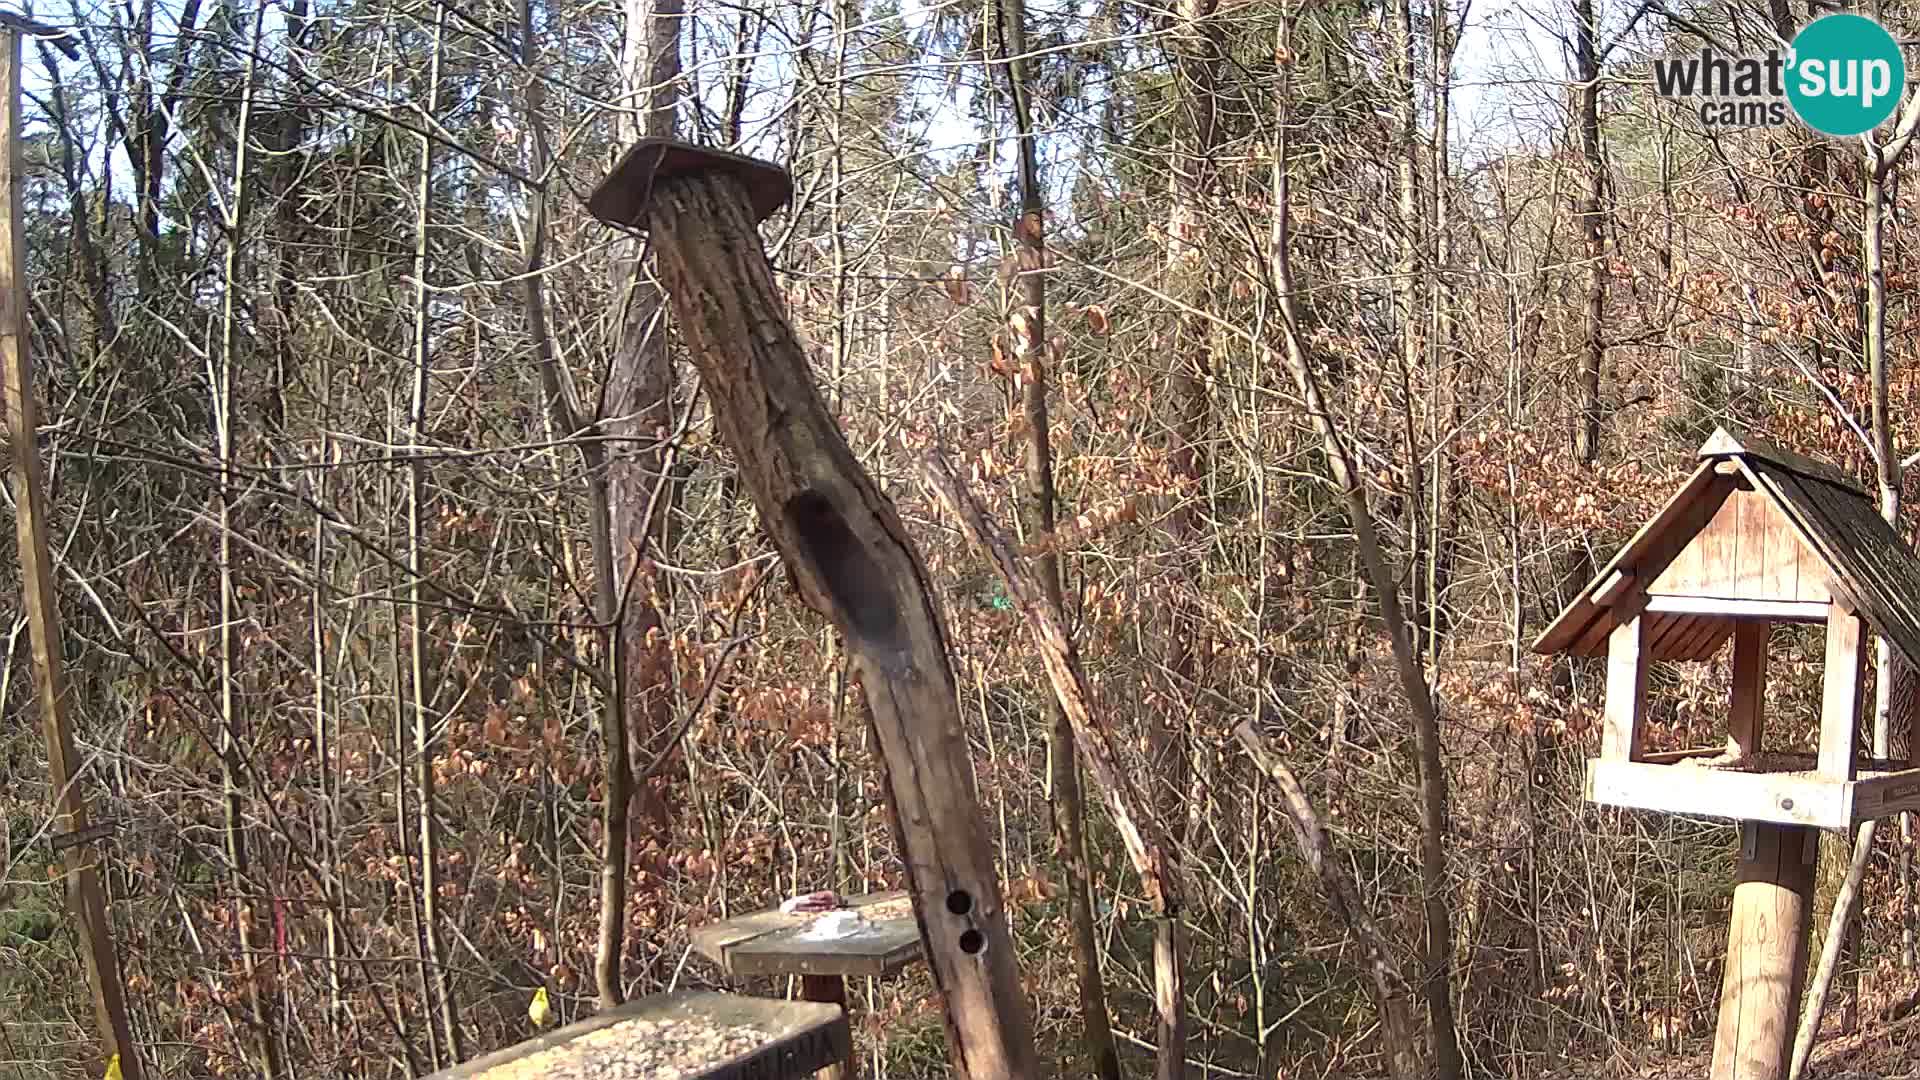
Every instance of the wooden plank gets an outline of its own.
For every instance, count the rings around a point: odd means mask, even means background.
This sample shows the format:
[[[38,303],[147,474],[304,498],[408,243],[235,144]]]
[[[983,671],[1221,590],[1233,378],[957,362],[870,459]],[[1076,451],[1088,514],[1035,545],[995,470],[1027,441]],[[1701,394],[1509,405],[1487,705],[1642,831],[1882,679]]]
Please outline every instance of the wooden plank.
[[[1852,811],[1853,824],[1911,811],[1920,811],[1920,768],[1908,768],[1858,780],[1854,783]]]
[[[1692,652],[1686,659],[1702,662],[1712,660],[1731,637],[1738,622],[1734,620],[1717,620],[1713,625],[1712,630]]]
[[[728,968],[735,975],[890,976],[923,956],[917,925],[911,918],[878,924],[870,931],[836,939],[810,940],[803,937],[804,930],[785,931],[741,942],[728,950]]]
[[[1785,1080],[1804,988],[1813,911],[1814,864],[1819,840],[1817,829],[1768,823],[1746,823],[1734,894],[1719,1019],[1711,1068],[1711,1080]]]
[[[1645,610],[1662,614],[1701,614],[1785,622],[1818,622],[1827,620],[1831,605],[1827,603],[1746,599],[1725,596],[1649,594]]]
[[[540,1036],[431,1075],[427,1080],[506,1080],[552,1074],[575,1076],[632,1074],[607,1059],[617,1056],[637,1058],[642,1049],[674,1050],[687,1028],[663,1029],[666,1024],[754,1030],[763,1034],[758,1045],[716,1061],[699,1063],[696,1071],[673,1073],[688,1080],[798,1080],[845,1060],[851,1049],[850,1025],[842,1009],[834,1004],[776,1000],[706,991],[683,991],[637,999]]]
[[[1650,619],[1645,640],[1646,658],[1664,658],[1671,647],[1695,625],[1688,616],[1667,615]]]
[[[1862,618],[1837,606],[1827,624],[1822,707],[1819,735],[1818,770],[1822,776],[1839,780],[1853,780],[1858,723],[1870,636]]]
[[[1655,649],[1654,656],[1658,659],[1680,661],[1692,659],[1698,651],[1719,634],[1726,621],[1705,616],[1688,616],[1683,618],[1682,630],[1662,647]]]
[[[1675,554],[1668,564],[1648,587],[1650,592],[1686,594],[1698,591],[1704,585],[1705,575],[1703,558],[1704,551],[1699,539],[1705,535],[1704,530]]]
[[[719,965],[731,975],[727,950],[732,946],[763,935],[796,928],[805,925],[808,920],[807,916],[784,914],[776,910],[759,912],[695,928],[691,934],[691,944],[700,954]]]
[[[1599,606],[1608,607],[1616,603],[1637,580],[1630,570],[1617,570],[1599,587],[1594,596],[1594,603]]]
[[[1859,481],[1831,465],[1808,458],[1747,434],[1733,432],[1721,426],[1703,445],[1698,455],[1702,459],[1719,458],[1733,455],[1756,459],[1833,484],[1864,497],[1869,493]]]
[[[870,917],[875,933],[817,942],[800,936],[822,916],[814,913],[787,914],[776,909],[761,910],[693,929],[691,936],[694,948],[730,975],[891,975],[922,956],[918,927],[906,891],[890,891],[843,898],[840,910],[858,911]]]
[[[1645,592],[1636,589],[1631,590],[1601,617],[1594,620],[1585,629],[1574,646],[1566,651],[1573,655],[1589,657],[1604,654],[1606,643],[1614,628],[1622,622],[1639,614],[1643,611],[1648,598]]]
[[[1734,490],[1692,544],[1701,551],[1701,571],[1695,588],[1687,591],[1715,595],[1733,595],[1734,580],[1740,557],[1738,516],[1744,495]]]
[[[1788,597],[1772,595],[1767,591],[1771,568],[1769,564],[1770,554],[1767,542],[1769,518],[1769,509],[1762,498],[1752,491],[1737,491],[1730,496],[1728,504],[1735,512],[1736,560],[1731,569],[1731,596],[1747,599],[1779,599]]]
[[[1643,749],[1643,718],[1649,652],[1646,639],[1648,620],[1643,616],[1635,616],[1618,626],[1610,636],[1603,721],[1602,754],[1607,760],[1622,761],[1638,760]]]
[[[1851,827],[1851,785],[1802,774],[1747,773],[1692,766],[1592,759],[1587,763],[1586,801],[1607,805],[1710,818],[1761,821],[1836,829]]]
[[[1734,479],[1715,475],[1712,462],[1703,462],[1675,494],[1596,575],[1579,597],[1556,617],[1533,642],[1533,651],[1544,654],[1573,651],[1577,655],[1595,655],[1601,646],[1597,636],[1583,652],[1568,647],[1583,640],[1596,620],[1605,621],[1605,610],[1591,603],[1591,593],[1615,571],[1630,566],[1642,581],[1659,574],[1689,538],[1710,518],[1734,487]],[[1616,610],[1615,618],[1626,617]]]
[[[1758,621],[1744,621],[1735,625],[1732,671],[1732,693],[1727,750],[1743,758],[1760,752],[1763,744],[1766,678],[1770,624]]]
[[[22,153],[20,32],[9,26],[0,31],[0,185],[6,204],[0,215],[0,347],[0,383],[3,389],[21,575],[20,594],[28,627],[35,698],[48,750],[49,780],[61,833],[90,835],[86,782],[70,725],[60,620],[48,532],[48,509],[39,445],[40,416],[34,386],[28,322],[21,193],[26,174]],[[118,956],[109,922],[99,867],[100,852],[96,842],[84,842],[61,860],[65,897],[76,930],[103,1053],[92,1073],[103,1073],[107,1062],[117,1056],[123,1080],[140,1080],[145,1071],[131,1032]]]

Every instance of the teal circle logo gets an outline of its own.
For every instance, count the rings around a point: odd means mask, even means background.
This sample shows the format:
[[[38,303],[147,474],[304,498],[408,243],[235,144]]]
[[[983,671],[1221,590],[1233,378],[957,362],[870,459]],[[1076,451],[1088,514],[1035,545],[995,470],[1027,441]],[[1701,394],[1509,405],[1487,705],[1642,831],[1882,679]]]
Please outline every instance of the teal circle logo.
[[[1873,19],[1853,14],[1831,14],[1807,24],[1795,37],[1791,46],[1786,92],[1793,109],[1807,125],[1825,134],[1844,137],[1865,133],[1891,117],[1905,90],[1906,70],[1901,48],[1890,33]]]

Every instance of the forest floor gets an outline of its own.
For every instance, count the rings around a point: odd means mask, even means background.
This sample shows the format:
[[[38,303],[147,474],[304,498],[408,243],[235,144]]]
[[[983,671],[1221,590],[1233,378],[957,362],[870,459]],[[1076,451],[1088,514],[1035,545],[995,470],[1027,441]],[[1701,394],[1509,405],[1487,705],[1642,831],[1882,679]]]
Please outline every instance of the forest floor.
[[[1844,1000],[1831,1003],[1806,1074],[1806,1080],[1920,1080],[1920,976],[1886,988],[1865,1004],[1857,1031],[1843,1031]],[[1569,1071],[1556,1074],[1554,1080],[1705,1080],[1711,1073],[1711,1035],[1691,1053],[1670,1055],[1653,1054],[1634,1062],[1617,1062],[1601,1071]]]

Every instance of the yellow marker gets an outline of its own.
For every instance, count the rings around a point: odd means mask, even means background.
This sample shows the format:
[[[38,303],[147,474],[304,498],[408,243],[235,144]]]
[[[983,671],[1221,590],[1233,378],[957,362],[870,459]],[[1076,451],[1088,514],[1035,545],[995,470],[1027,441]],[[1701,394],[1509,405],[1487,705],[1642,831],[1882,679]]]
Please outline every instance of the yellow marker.
[[[551,1015],[551,1010],[547,990],[543,987],[536,990],[528,1009],[528,1018],[537,1027],[546,1027]],[[116,1067],[111,1071],[107,1080],[119,1080],[116,1061]]]
[[[123,1075],[118,1054],[116,1053],[110,1059],[105,1069],[104,1080],[123,1080]]]

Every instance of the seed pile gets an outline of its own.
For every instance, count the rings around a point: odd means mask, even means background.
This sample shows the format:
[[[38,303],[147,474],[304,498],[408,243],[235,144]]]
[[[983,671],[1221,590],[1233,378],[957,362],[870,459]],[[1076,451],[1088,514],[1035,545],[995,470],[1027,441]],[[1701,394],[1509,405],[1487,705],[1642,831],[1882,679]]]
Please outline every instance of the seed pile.
[[[632,1019],[584,1034],[560,1046],[527,1055],[482,1073],[484,1080],[529,1080],[538,1076],[552,1080],[687,1080],[708,1068],[765,1045],[772,1036],[756,1029],[740,1026],[721,1026],[699,1021]]]

